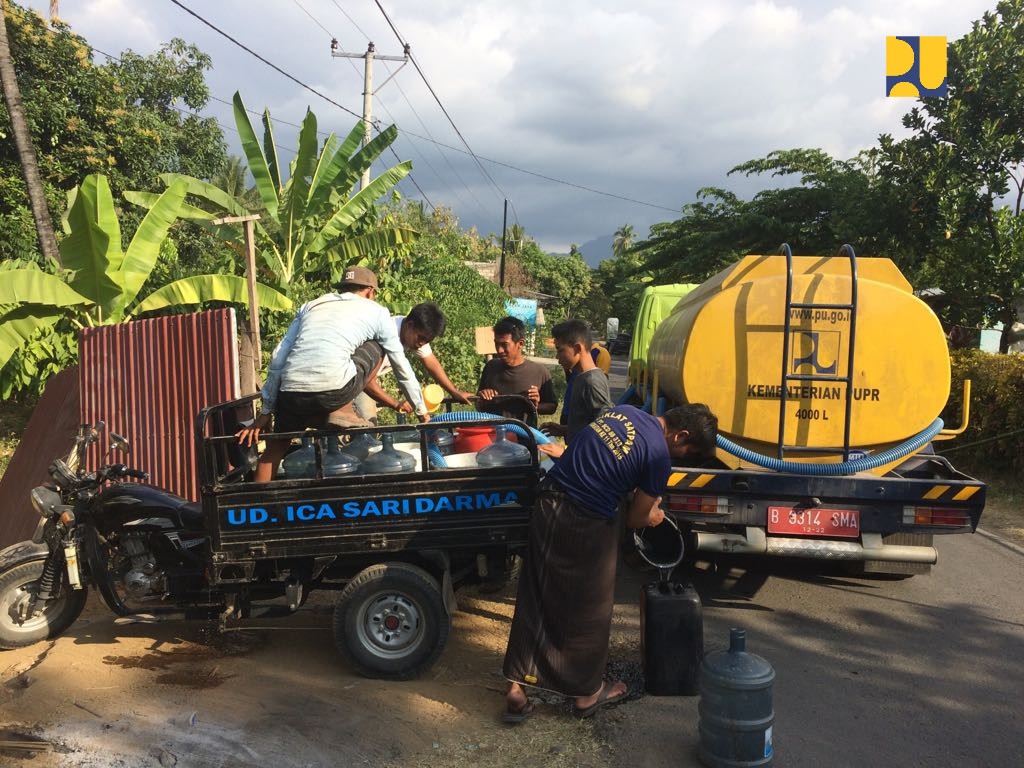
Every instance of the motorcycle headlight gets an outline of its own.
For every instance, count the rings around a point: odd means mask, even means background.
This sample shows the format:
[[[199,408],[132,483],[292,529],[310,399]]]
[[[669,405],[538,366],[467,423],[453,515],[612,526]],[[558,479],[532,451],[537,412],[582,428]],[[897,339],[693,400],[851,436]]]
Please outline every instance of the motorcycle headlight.
[[[49,517],[55,513],[58,508],[62,505],[62,500],[60,494],[55,491],[44,486],[40,486],[33,489],[31,493],[31,502],[35,510],[43,517]]]

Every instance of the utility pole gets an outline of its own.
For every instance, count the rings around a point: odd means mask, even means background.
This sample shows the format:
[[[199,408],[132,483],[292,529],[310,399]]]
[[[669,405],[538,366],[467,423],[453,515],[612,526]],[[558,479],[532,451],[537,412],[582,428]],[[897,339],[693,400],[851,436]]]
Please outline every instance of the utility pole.
[[[366,53],[352,53],[337,50],[339,45],[337,39],[333,39],[331,43],[331,57],[355,59],[360,58],[364,60],[364,83],[362,120],[364,124],[364,137],[362,143],[364,147],[368,144],[372,137],[372,102],[374,93],[372,72],[374,60],[397,61],[403,62],[387,79],[378,86],[378,91],[391,80],[409,60],[410,52],[410,46],[406,43],[403,56],[376,55],[374,43],[369,41]],[[368,167],[361,176],[360,189],[365,189],[369,182],[370,171]]]
[[[258,390],[257,381],[262,364],[261,359],[261,346],[259,320],[259,307],[256,277],[254,221],[261,219],[258,213],[244,216],[225,217],[213,220],[214,225],[243,223],[247,253],[246,272],[249,299],[248,314],[248,327],[244,335],[239,369],[241,394],[245,395]]]
[[[504,205],[503,224],[502,245],[499,270],[499,287],[504,289],[505,285],[506,246],[507,238],[507,222],[508,200],[505,198]]]

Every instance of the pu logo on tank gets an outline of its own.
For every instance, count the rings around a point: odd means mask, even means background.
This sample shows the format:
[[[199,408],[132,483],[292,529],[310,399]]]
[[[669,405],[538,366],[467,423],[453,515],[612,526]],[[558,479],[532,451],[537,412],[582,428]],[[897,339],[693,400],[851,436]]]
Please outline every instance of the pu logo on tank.
[[[798,374],[835,375],[838,369],[838,355],[841,337],[841,333],[837,331],[801,331],[793,331],[791,343],[793,351],[792,373]],[[804,366],[810,366],[810,370],[805,369]]]
[[[945,36],[887,36],[886,41],[886,95],[890,97],[946,97],[948,92],[947,75],[947,45]]]

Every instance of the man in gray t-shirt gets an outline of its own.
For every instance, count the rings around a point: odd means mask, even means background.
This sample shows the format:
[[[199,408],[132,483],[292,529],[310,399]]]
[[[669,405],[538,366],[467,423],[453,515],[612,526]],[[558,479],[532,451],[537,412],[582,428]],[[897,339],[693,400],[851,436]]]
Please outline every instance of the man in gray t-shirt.
[[[505,409],[495,409],[491,401],[502,395],[519,395],[531,400],[537,413],[542,415],[554,413],[557,408],[557,401],[548,371],[544,366],[526,359],[523,353],[525,326],[522,321],[512,317],[505,317],[493,326],[496,356],[485,365],[480,378],[477,394],[479,409],[490,412],[500,412]],[[514,414],[521,418],[523,414]]]
[[[565,437],[568,443],[582,429],[592,422],[606,408],[612,406],[607,376],[596,365],[591,354],[592,340],[589,325],[583,320],[571,319],[558,324],[552,329],[557,357],[572,385],[562,409],[568,412],[563,424],[549,423],[542,425],[542,430],[550,435]],[[544,452],[554,456],[560,455],[564,447],[558,444],[551,444],[552,448],[544,447]]]

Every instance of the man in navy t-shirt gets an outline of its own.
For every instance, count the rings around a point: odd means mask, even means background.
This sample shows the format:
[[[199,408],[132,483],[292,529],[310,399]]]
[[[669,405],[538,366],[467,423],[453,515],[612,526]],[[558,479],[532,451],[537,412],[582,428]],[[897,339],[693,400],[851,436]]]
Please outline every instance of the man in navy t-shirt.
[[[578,432],[540,488],[537,509],[531,517],[529,539],[504,666],[504,675],[510,682],[503,719],[510,723],[522,722],[533,710],[522,685],[536,686],[574,698],[574,714],[587,718],[606,705],[623,701],[627,692],[624,682],[603,683],[611,625],[618,540],[617,511],[622,496],[634,492],[625,521],[630,528],[659,525],[665,517],[659,503],[673,465],[713,454],[718,420],[704,404],[687,404],[655,417],[629,405],[607,409],[592,423]]]

